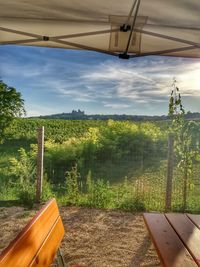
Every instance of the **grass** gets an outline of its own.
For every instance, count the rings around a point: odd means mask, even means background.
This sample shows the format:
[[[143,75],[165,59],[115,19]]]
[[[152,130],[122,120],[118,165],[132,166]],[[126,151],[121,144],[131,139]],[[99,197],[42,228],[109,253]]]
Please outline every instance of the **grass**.
[[[86,183],[84,184],[80,182],[80,176],[76,166],[67,174],[66,181],[63,185],[52,185],[45,181],[43,188],[43,201],[56,196],[58,203],[65,205],[84,206],[94,208],[119,209],[133,212],[142,211],[164,211],[165,205],[165,196],[166,180],[165,176],[166,170],[166,161],[163,161],[159,169],[150,168],[146,170],[135,179],[131,180],[126,178],[118,184],[111,184],[101,179],[93,180],[91,174],[88,175]],[[9,187],[0,194],[0,206],[9,206],[22,204],[31,208],[34,202],[34,195],[35,185],[29,185],[24,189],[18,185],[17,187]],[[200,198],[199,193],[200,185],[195,183],[199,181],[194,176],[188,182],[194,186],[188,187],[187,212],[197,213],[200,212]],[[172,210],[176,212],[183,212],[182,207],[182,198],[181,181],[180,177],[174,177],[174,185],[172,197]],[[200,173],[200,165],[195,166],[194,174]],[[176,170],[175,175],[180,175]]]

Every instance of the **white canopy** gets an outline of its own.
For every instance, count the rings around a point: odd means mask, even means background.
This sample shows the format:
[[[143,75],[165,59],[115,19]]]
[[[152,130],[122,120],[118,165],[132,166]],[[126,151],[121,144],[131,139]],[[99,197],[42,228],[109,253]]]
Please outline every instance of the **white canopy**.
[[[135,57],[149,55],[164,55],[188,57],[200,57],[200,0],[33,0],[0,0],[0,45],[14,44],[54,47],[72,49],[83,49],[96,51],[109,54],[123,58]]]

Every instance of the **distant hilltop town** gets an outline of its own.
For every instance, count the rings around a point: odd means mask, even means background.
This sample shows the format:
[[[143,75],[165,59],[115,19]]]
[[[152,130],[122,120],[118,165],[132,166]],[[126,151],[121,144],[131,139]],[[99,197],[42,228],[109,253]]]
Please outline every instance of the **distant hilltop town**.
[[[40,116],[36,118],[49,119],[56,119],[75,120],[106,120],[110,119],[115,120],[121,120],[140,121],[154,121],[169,120],[169,117],[166,115],[159,116],[157,115],[153,116],[141,115],[137,115],[117,114],[107,114],[109,115],[101,114],[88,115],[84,112],[79,109],[77,111],[73,109],[71,113],[64,113],[41,116]],[[186,119],[195,120],[200,120],[200,113],[198,112],[187,112],[189,113],[185,114]]]

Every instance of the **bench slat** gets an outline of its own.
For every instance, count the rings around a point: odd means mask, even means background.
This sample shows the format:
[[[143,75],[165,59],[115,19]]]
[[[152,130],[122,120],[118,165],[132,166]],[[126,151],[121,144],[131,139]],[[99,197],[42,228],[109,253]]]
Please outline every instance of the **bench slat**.
[[[0,255],[0,267],[16,266],[25,267],[29,266],[33,259],[33,258],[37,253],[52,228],[59,217],[59,211],[55,199],[53,199],[46,204],[34,217],[26,226],[20,233]]]
[[[200,215],[192,214],[187,214],[187,215],[192,222],[200,229]]]
[[[163,214],[159,214],[153,213],[154,214],[145,213],[143,216],[144,220],[157,251],[162,263],[166,267],[197,267],[197,266],[189,252],[179,238],[174,230],[171,226],[166,218]]]
[[[166,214],[166,216],[170,223],[177,233],[195,260],[197,263],[199,267],[200,265],[200,231],[192,221],[184,214]]]
[[[30,265],[30,267],[45,267],[50,266],[53,260],[57,250],[58,250],[59,246],[64,234],[64,229],[61,218],[59,217],[56,223],[44,242],[42,246],[38,252]]]

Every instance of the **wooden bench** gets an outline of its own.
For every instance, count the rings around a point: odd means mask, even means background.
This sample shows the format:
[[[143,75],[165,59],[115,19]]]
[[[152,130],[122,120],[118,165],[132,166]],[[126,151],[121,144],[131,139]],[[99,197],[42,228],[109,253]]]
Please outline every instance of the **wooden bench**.
[[[166,267],[195,267],[200,266],[200,215],[182,214],[169,214],[149,213],[145,213],[143,216],[146,225],[156,249],[162,264]]]
[[[62,239],[64,235],[64,229],[62,221],[59,212],[57,204],[55,199],[52,199],[43,207],[25,227],[18,235],[0,255],[0,267],[45,267],[50,266],[58,249]],[[64,266],[64,260],[61,258],[59,259],[60,265]]]

